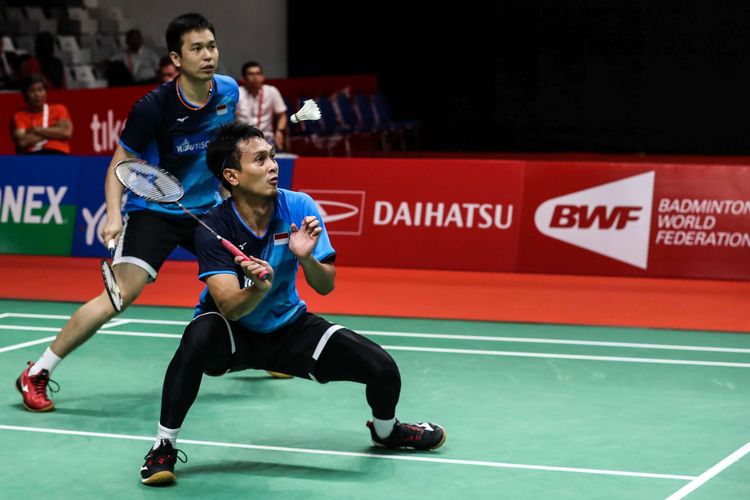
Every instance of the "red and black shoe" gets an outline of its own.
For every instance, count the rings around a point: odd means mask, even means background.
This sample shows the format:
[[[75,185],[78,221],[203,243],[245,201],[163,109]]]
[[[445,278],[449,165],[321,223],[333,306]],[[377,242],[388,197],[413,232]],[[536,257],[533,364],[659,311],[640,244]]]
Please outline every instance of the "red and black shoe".
[[[376,446],[395,449],[398,448],[411,448],[415,450],[435,450],[444,444],[446,437],[446,431],[440,426],[433,423],[422,423],[412,424],[400,423],[397,419],[393,429],[389,436],[384,439],[379,437],[376,432],[372,422],[368,421],[367,426],[370,430],[373,443]]]
[[[37,412],[46,412],[54,410],[54,403],[47,397],[47,389],[49,384],[50,392],[55,393],[59,391],[59,386],[55,381],[50,380],[48,370],[44,369],[34,376],[29,375],[29,372],[34,363],[29,361],[28,366],[16,380],[16,387],[23,397],[23,405],[28,411]]]
[[[178,458],[182,463],[187,463],[187,457],[185,453],[180,450],[173,447],[169,440],[162,439],[159,446],[155,449],[151,449],[144,458],[145,462],[141,469],[141,480],[143,484],[150,485],[161,485],[175,482],[176,478],[174,472],[174,467]],[[179,455],[181,452],[184,458]]]

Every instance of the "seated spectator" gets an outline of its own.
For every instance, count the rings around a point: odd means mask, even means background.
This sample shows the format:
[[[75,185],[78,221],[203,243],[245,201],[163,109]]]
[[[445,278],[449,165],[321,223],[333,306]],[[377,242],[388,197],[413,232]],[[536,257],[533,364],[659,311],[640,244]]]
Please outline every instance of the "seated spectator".
[[[12,126],[12,136],[18,154],[70,154],[69,140],[72,136],[73,128],[71,119],[67,108],[61,104],[47,104],[46,79],[40,75],[33,75],[22,81],[21,88],[26,108],[14,114]]]
[[[174,64],[169,56],[165,56],[160,59],[158,68],[157,73],[157,83],[164,83],[172,80],[179,75],[179,70]]]
[[[266,85],[262,68],[259,63],[251,61],[244,64],[242,68],[243,84],[239,90],[239,97],[234,119],[238,122],[245,122],[263,131],[267,141],[275,146],[277,150],[286,150],[287,109],[280,92],[277,88],[271,85]]]
[[[156,77],[157,67],[159,63],[159,58],[153,50],[143,45],[143,37],[139,29],[131,29],[126,34],[126,48],[119,54],[112,58],[112,62],[121,61],[128,70],[135,84],[146,84],[156,82]]]
[[[64,66],[61,60],[54,55],[55,49],[55,38],[53,34],[48,32],[41,32],[36,35],[35,42],[35,55],[25,60],[21,66],[20,77],[23,81],[33,75],[43,75],[46,80],[46,85],[54,89],[66,89],[66,83]]]

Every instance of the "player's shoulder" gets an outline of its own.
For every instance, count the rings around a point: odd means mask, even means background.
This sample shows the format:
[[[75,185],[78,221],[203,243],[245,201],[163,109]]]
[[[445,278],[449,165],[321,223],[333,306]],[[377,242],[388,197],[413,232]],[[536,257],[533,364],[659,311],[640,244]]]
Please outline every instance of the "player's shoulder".
[[[214,78],[216,82],[217,88],[216,90],[218,94],[234,94],[236,97],[239,93],[239,87],[237,81],[233,78],[227,75],[215,74]]]
[[[278,191],[278,200],[281,205],[291,208],[302,206],[308,206],[314,202],[311,196],[304,192],[294,191],[281,188]]]
[[[163,108],[163,106],[172,104],[176,96],[176,79],[171,81],[160,84],[136,101],[132,108],[135,110],[139,110],[154,109],[159,110]]]

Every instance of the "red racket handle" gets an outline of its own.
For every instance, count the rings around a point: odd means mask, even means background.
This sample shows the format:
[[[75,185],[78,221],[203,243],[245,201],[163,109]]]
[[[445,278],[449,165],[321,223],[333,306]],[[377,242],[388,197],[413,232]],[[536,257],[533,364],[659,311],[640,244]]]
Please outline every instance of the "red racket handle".
[[[251,259],[246,255],[242,251],[229,241],[225,239],[221,238],[220,242],[224,248],[237,257],[241,257],[243,261],[250,261]],[[264,271],[260,273],[259,278],[262,280],[268,280],[269,276],[269,272]]]

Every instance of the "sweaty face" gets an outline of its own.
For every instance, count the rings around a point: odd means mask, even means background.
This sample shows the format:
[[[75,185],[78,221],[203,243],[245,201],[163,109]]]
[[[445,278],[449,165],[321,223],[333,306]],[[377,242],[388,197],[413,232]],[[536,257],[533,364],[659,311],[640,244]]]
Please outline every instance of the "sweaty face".
[[[215,39],[213,34],[209,29],[186,32],[182,36],[182,40],[181,55],[174,52],[169,53],[173,61],[183,75],[200,80],[210,80],[214,75],[218,63],[219,55]]]
[[[275,197],[278,190],[278,167],[275,157],[275,153],[271,145],[264,139],[253,137],[241,143],[239,147],[241,154],[241,171],[233,170],[237,180],[235,190],[251,195],[265,197]]]

